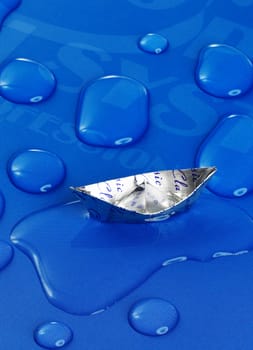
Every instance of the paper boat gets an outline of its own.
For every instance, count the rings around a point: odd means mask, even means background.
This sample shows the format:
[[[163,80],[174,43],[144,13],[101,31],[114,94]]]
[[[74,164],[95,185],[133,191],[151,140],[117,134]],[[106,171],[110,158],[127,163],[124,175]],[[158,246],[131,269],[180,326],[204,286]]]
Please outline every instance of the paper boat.
[[[114,179],[89,185],[71,188],[84,203],[91,216],[101,221],[136,223],[140,223],[167,220],[173,215],[186,209],[195,201],[201,189],[212,175],[217,171],[215,167],[204,168],[184,169],[152,172]]]

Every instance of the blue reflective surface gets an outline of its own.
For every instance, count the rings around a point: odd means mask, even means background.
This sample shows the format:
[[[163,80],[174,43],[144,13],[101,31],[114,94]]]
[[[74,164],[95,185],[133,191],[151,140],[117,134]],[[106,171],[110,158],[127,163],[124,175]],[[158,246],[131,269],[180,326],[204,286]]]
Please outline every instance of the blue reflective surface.
[[[99,79],[92,83],[82,91],[79,101],[79,106],[77,120],[77,136],[84,142],[96,146],[117,147],[135,142],[143,135],[148,125],[149,114],[148,107],[148,94],[146,88],[140,83],[127,77],[119,76],[108,76]]]
[[[179,317],[178,312],[174,305],[164,300],[156,298],[152,298],[139,301],[133,305],[129,313],[129,321],[131,325],[136,331],[141,333],[145,335],[155,336],[159,336],[164,335],[171,331],[176,326]]]
[[[215,164],[218,170],[216,173],[207,185],[208,188],[214,192],[223,196],[232,197],[240,197],[253,190],[252,174],[253,170],[253,119],[251,116],[243,115],[231,115],[221,120],[205,140],[199,150],[197,157],[197,166],[208,166]]]
[[[31,149],[15,155],[9,160],[8,167],[8,175],[15,186],[24,191],[32,193],[45,193],[53,190],[63,182],[65,175],[65,167],[63,162],[56,154],[40,149]]]
[[[168,40],[164,37],[161,35],[154,33],[150,33],[148,34],[147,34],[140,39],[139,44],[140,47],[143,51],[156,54],[160,54],[164,52],[167,49],[168,45]]]
[[[236,196],[225,198],[222,193],[212,193],[210,188],[192,209],[165,225],[152,223],[148,228],[121,226],[101,226],[87,218],[84,207],[72,204],[65,211],[62,204],[74,200],[68,186],[87,184],[149,171],[193,167],[198,151],[217,124],[223,117],[234,114],[252,117],[253,90],[249,89],[243,93],[233,86],[232,96],[226,95],[231,89],[226,76],[215,88],[217,93],[225,92],[224,98],[205,91],[196,83],[195,70],[201,50],[211,43],[225,44],[237,49],[249,58],[253,58],[253,0],[204,1],[174,0],[128,0],[124,1],[78,0],[70,4],[61,0],[39,2],[25,0],[4,20],[0,34],[1,71],[18,56],[43,63],[57,78],[57,89],[47,101],[36,103],[40,98],[34,84],[29,87],[31,73],[20,79],[17,90],[25,98],[8,100],[8,96],[0,98],[0,142],[1,156],[0,187],[5,199],[5,208],[0,223],[1,240],[9,243],[10,233],[15,244],[15,255],[11,264],[0,273],[1,320],[0,325],[1,349],[38,350],[42,348],[33,337],[36,327],[55,319],[73,329],[74,339],[65,349],[120,350],[138,349],[153,350],[192,350],[235,349],[252,350],[252,328],[245,326],[252,323],[253,308],[252,293],[253,238],[252,234],[253,196],[249,186],[237,188]],[[137,142],[128,142],[124,147],[89,145],[78,136],[77,107],[81,92],[99,78],[109,75],[132,78],[148,89],[149,99],[148,107],[149,125]],[[67,171],[64,184],[46,195],[36,195],[17,189],[7,175],[7,163],[14,153],[19,154],[31,148],[45,149],[56,154],[63,160]],[[128,322],[128,313],[136,302],[147,298],[158,298],[169,301],[179,309],[180,321],[176,328],[165,336],[155,337],[136,332]],[[169,40],[170,49],[161,54],[149,54],[141,50],[138,44],[141,37],[147,33],[158,33]],[[227,147],[234,138],[234,148],[247,147],[248,133],[245,127],[235,126],[235,137],[231,137],[230,126],[221,134]],[[240,162],[249,151],[238,153],[238,163],[248,177],[248,167]],[[249,76],[243,67],[240,80],[247,83]],[[0,1],[0,10],[10,7],[11,1]],[[119,105],[124,100],[117,95],[113,104]],[[229,82],[239,75],[234,68]],[[226,175],[219,185],[230,181]],[[219,77],[226,71],[220,70]]]
[[[25,58],[17,58],[0,67],[0,94],[6,99],[16,103],[37,103],[47,99],[51,96],[56,86],[56,81],[52,72],[48,70],[48,68],[38,62]]]
[[[0,217],[3,215],[5,207],[5,200],[3,195],[0,191]]]
[[[34,334],[34,337],[37,343],[41,346],[47,349],[53,349],[62,348],[69,344],[72,339],[73,336],[72,331],[68,326],[62,323],[53,321],[52,322],[46,323],[42,325],[37,328]]]
[[[233,47],[221,44],[212,44],[203,49],[200,53],[196,70],[196,80],[201,89],[215,96],[226,98],[242,95],[252,88],[253,84],[253,65],[249,58],[244,53]]]

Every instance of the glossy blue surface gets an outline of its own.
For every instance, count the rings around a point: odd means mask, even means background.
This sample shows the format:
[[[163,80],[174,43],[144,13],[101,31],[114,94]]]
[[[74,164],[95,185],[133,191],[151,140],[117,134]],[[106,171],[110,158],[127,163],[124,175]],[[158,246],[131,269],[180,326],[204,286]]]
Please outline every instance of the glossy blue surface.
[[[164,52],[168,47],[168,42],[167,38],[166,38],[161,35],[154,33],[148,33],[140,39],[139,44],[140,47],[143,51],[155,54],[160,54]]]
[[[6,17],[14,10],[20,5],[21,1],[22,0],[1,0],[0,3],[0,25],[2,25]]]
[[[141,137],[147,128],[149,119],[148,102],[148,93],[145,87],[140,83],[131,78],[120,76],[107,76],[99,79],[92,83],[82,91],[80,96],[77,121],[77,136],[84,142],[96,146],[113,147],[117,147],[135,142]]]
[[[12,246],[7,243],[3,241],[0,241],[0,270],[4,269],[11,261],[13,257],[13,250]]]
[[[26,58],[17,58],[0,67],[0,94],[7,100],[17,103],[37,103],[47,99],[52,95],[56,86],[56,81],[52,72],[46,67],[40,63]]]
[[[53,190],[63,182],[65,175],[65,167],[63,162],[56,154],[40,149],[29,149],[29,150],[16,154],[9,160],[8,167],[8,174],[10,179],[15,186],[24,191],[32,193],[45,193]]]
[[[143,172],[167,169],[188,168],[194,166],[200,147],[223,118],[232,114],[252,116],[253,89],[232,98],[218,98],[200,88],[196,82],[195,72],[200,52],[210,43],[226,44],[235,48],[249,57],[253,58],[253,0],[204,1],[172,0],[127,0],[111,1],[97,0],[75,1],[70,4],[63,0],[23,1],[21,5],[6,18],[0,32],[0,53],[1,69],[18,57],[25,57],[45,65],[57,78],[57,88],[51,98],[41,103],[21,104],[0,97],[1,190],[5,199],[5,209],[0,222],[1,241],[14,243],[15,255],[11,264],[0,273],[1,320],[0,324],[1,348],[5,350],[42,350],[34,338],[34,330],[53,319],[72,328],[74,339],[65,348],[71,350],[87,349],[92,350],[168,350],[214,350],[218,347],[224,350],[252,350],[253,286],[253,241],[252,237],[253,197],[251,190],[241,197],[224,197],[207,189],[204,196],[192,209],[165,225],[155,223],[148,227],[129,230],[128,226],[101,226],[87,218],[83,207],[73,203],[63,210],[63,204],[74,199],[69,186],[82,185]],[[78,103],[81,91],[99,78],[108,75],[126,76],[140,82],[149,92],[149,126],[138,142],[127,144],[123,147],[99,147],[85,143],[78,138],[76,124]],[[58,155],[65,162],[66,176],[63,185],[45,195],[36,195],[17,189],[8,177],[7,164],[11,157],[31,148],[45,149]],[[172,332],[160,337],[147,336],[135,331],[128,321],[129,310],[136,302],[148,298],[159,298],[170,302],[177,307],[181,320]],[[141,50],[137,42],[146,33],[158,33],[169,40],[170,49],[159,55],[149,54]],[[244,127],[238,126],[242,139],[248,137]],[[22,78],[21,84],[28,84],[29,80]]]
[[[204,166],[209,166],[213,164],[217,166],[218,170],[211,179],[207,186],[212,191],[220,195],[228,197],[240,197],[253,190],[252,176],[253,168],[253,119],[251,116],[243,115],[231,115],[222,119],[207,137],[198,152],[196,164],[201,167]]]
[[[73,336],[72,331],[68,326],[64,324],[59,322],[52,321],[48,323],[46,323],[38,327],[34,333],[34,337],[37,343],[41,346],[47,349],[53,349],[62,348],[69,344],[72,339]]]
[[[141,300],[134,304],[129,312],[129,321],[131,325],[136,331],[141,333],[145,335],[154,336],[159,336],[164,335],[171,331],[176,326],[179,317],[178,312],[174,305],[165,300],[157,298],[151,298],[147,299]]]
[[[201,89],[212,95],[219,97],[226,98],[238,96],[244,94],[253,87],[253,65],[249,58],[245,54],[234,47],[222,44],[212,44],[201,50],[198,60],[198,64],[196,70],[196,80]]]
[[[3,195],[0,191],[0,217],[3,215],[5,207],[5,200]]]

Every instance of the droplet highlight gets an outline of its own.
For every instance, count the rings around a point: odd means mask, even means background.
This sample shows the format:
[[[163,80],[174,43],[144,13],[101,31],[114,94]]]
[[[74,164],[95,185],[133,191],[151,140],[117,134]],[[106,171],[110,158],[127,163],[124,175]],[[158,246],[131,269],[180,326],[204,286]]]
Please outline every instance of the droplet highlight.
[[[65,177],[65,167],[63,161],[54,153],[39,149],[30,149],[13,156],[10,160],[7,168],[9,177],[13,184],[18,188],[26,192],[33,193],[45,193],[53,190],[61,184]]]
[[[34,337],[37,344],[47,349],[55,349],[62,348],[69,344],[73,338],[73,334],[71,329],[65,324],[58,322],[50,322],[42,325],[37,328],[34,333]]]
[[[19,6],[21,2],[21,0],[1,0],[0,3],[0,26],[2,25],[7,16]]]
[[[218,97],[227,98],[231,98],[239,96],[245,93],[253,87],[253,65],[251,61],[244,53],[232,46],[221,44],[211,44],[203,49],[200,53],[195,75],[198,86],[207,93]]]
[[[45,66],[38,62],[25,58],[16,58],[0,68],[0,94],[6,99],[12,102],[17,103],[26,104],[37,103],[47,99],[51,96],[55,89],[56,85],[56,80],[52,72]]]
[[[178,322],[179,316],[178,312],[174,305],[169,302],[162,299],[156,298],[151,298],[139,301],[132,307],[129,313],[129,323],[136,331],[145,335],[154,336],[160,336],[164,335],[173,330]]]
[[[142,37],[139,41],[139,46],[143,51],[154,54],[158,54],[156,55],[163,53],[168,47],[168,40],[163,36],[159,34],[153,33],[149,33]]]
[[[11,245],[3,241],[0,241],[0,270],[4,269],[11,261],[13,257],[14,253],[13,249]]]
[[[78,111],[76,129],[79,139],[85,143],[96,146],[111,147],[121,147],[137,141],[143,136],[148,126],[148,93],[145,87],[139,82],[130,78],[122,76],[105,76],[93,82],[81,92]]]
[[[223,118],[209,135],[201,146],[197,155],[197,166],[207,166],[214,165],[217,167],[217,171],[207,185],[208,188],[213,192],[222,196],[229,197],[242,197],[253,190],[252,174],[253,172],[253,118],[246,115],[230,115],[229,117]]]

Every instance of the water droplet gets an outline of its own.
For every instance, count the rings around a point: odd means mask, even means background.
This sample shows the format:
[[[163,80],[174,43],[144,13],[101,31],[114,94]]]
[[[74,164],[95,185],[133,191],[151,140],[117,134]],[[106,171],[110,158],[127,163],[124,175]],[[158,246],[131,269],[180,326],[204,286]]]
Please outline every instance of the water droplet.
[[[53,153],[44,150],[36,149],[31,149],[18,154],[11,158],[8,164],[8,174],[11,180],[15,186],[24,191],[31,193],[43,193],[48,192],[54,189],[61,184],[64,179],[65,175],[65,167],[62,161],[58,156]]]
[[[14,254],[12,246],[5,242],[1,241],[0,242],[0,270],[4,269],[11,261],[13,257],[13,253]]]
[[[201,200],[194,205],[191,210],[182,215],[177,215],[174,219],[153,224],[127,224],[102,223],[90,218],[82,203],[78,201],[63,205],[53,207],[31,214],[18,223],[11,233],[11,240],[20,251],[28,256],[35,268],[45,295],[52,304],[66,312],[81,315],[88,315],[102,309],[106,309],[138,287],[162,265],[170,257],[176,257],[174,263],[184,261],[188,255],[193,259],[203,260],[210,258],[213,252],[224,251],[236,251],[243,250],[252,243],[252,219],[241,210],[228,202],[214,196],[202,196]],[[193,230],[189,236],[189,221],[192,227],[201,227],[201,230]],[[159,324],[156,329],[169,325],[165,324]],[[211,216],[205,216],[206,212],[212,212]],[[173,263],[172,258],[166,264]]]
[[[69,344],[73,337],[73,334],[70,328],[66,325],[62,323],[58,322],[50,322],[44,324],[40,326],[35,330],[34,335],[35,340],[38,344],[39,345],[47,349],[54,349],[61,348],[68,344]]]
[[[164,37],[161,35],[153,33],[149,33],[142,37],[139,42],[139,45],[142,50],[149,53],[158,54],[163,53],[168,47],[168,40]]]
[[[1,0],[0,5],[0,25],[2,25],[6,17],[20,5],[21,1],[22,0]]]
[[[167,301],[157,298],[151,298],[149,299],[145,299],[138,302],[132,307],[129,313],[129,320],[130,324],[136,331],[145,335],[158,336],[166,334],[173,329],[176,325],[178,321],[179,316],[176,308],[172,304]]]
[[[85,143],[97,146],[118,147],[135,142],[143,135],[147,128],[148,124],[148,94],[146,89],[142,84],[131,78],[120,76],[105,76],[93,82],[85,89],[81,93],[78,112],[77,125],[77,135]]]
[[[222,44],[212,44],[203,49],[200,54],[196,71],[196,80],[200,88],[212,95],[224,98],[238,96],[247,92],[253,85],[253,65],[250,59],[243,53],[234,47]]]
[[[56,80],[53,74],[48,68],[38,62],[28,59],[22,58],[18,58],[9,62],[0,69],[0,93],[6,99],[15,103],[37,103],[50,97],[55,89],[56,85]]]
[[[218,170],[210,180],[207,186],[211,191],[226,197],[240,197],[253,190],[252,174],[253,172],[253,120],[251,117],[244,115],[232,115],[222,119],[206,139],[200,148],[197,157],[197,166],[203,167],[213,165],[215,164]]]

